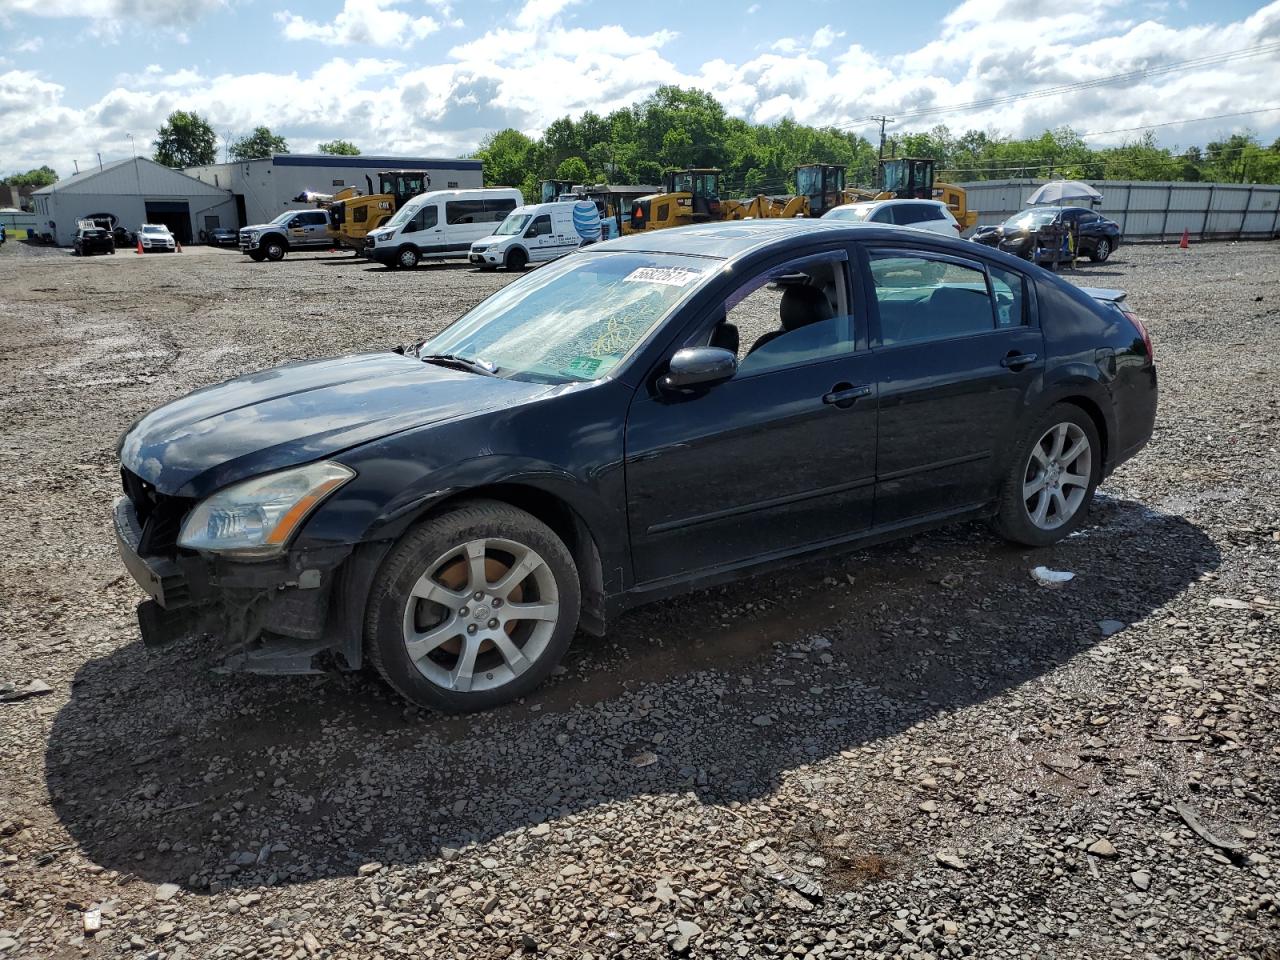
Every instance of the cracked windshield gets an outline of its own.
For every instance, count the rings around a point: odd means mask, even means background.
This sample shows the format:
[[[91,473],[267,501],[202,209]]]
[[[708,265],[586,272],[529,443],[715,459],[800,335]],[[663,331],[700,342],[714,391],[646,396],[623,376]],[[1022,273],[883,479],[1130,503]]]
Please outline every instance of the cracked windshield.
[[[648,254],[616,253],[576,257],[545,268],[527,282],[515,285],[489,298],[418,350],[420,356],[447,354],[492,365],[500,377],[556,383],[595,380],[609,373],[673,307],[714,274],[718,261],[706,258]]]

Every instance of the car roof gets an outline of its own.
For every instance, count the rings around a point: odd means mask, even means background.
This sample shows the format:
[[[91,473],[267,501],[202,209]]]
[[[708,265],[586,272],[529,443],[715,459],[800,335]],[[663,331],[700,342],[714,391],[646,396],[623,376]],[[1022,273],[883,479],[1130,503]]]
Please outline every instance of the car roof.
[[[894,242],[903,240],[902,228],[877,224],[806,218],[768,218],[705,224],[639,232],[590,246],[593,251],[628,251],[712,257],[729,259],[769,247],[785,248],[801,241],[832,239]],[[917,230],[920,234],[948,243],[962,242]]]

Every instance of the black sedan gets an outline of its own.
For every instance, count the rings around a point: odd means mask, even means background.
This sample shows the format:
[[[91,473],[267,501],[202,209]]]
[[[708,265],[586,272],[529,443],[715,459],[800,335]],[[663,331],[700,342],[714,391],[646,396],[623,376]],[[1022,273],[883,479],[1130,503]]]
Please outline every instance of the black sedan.
[[[72,245],[74,255],[89,256],[96,253],[103,254],[115,254],[115,245],[112,235],[108,230],[96,227],[84,227],[78,229]]]
[[[1078,239],[1078,256],[1088,256],[1092,262],[1104,262],[1121,243],[1120,227],[1117,223],[1085,208],[1068,206],[1032,207],[1015,215],[999,225],[978,227],[970,239],[974,242],[994,247],[1025,259],[1030,259],[1035,255],[1037,235],[1042,227],[1051,224],[1059,224],[1074,232]]]
[[[123,435],[119,449],[125,495],[116,502],[115,527],[123,562],[152,599],[139,606],[144,643],[155,644],[207,625],[246,670],[300,672],[320,656],[350,670],[370,660],[390,685],[415,703],[446,710],[480,709],[526,694],[550,674],[579,628],[598,636],[628,607],[947,521],[986,517],[1016,544],[1048,546],[1080,528],[1097,483],[1148,442],[1155,418],[1157,385],[1150,340],[1117,291],[1084,292],[1016,258],[925,232],[826,221],[758,220],[655,231],[595,245],[512,282],[431,339],[406,349],[291,364],[208,387],[144,415]]]

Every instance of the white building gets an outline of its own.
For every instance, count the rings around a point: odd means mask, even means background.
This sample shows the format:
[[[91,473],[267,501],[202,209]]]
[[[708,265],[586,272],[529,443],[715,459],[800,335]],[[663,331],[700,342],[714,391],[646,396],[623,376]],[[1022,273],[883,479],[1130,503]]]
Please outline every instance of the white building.
[[[286,209],[306,209],[310,204],[295,199],[305,191],[332,193],[353,186],[366,193],[377,193],[377,172],[388,170],[410,170],[427,172],[431,189],[479,188],[483,186],[482,164],[479,160],[414,158],[379,156],[342,156],[323,154],[278,154],[268,158],[191,167],[184,172],[212,186],[229,191],[234,195],[239,220],[237,227],[268,222]]]
[[[114,217],[114,223],[134,233],[142,223],[164,223],[181,243],[191,243],[200,232],[215,226],[236,226],[236,203],[230,192],[145,158],[139,157],[112,162],[61,180],[32,194],[37,234],[59,245],[71,245],[76,232],[77,219]]]

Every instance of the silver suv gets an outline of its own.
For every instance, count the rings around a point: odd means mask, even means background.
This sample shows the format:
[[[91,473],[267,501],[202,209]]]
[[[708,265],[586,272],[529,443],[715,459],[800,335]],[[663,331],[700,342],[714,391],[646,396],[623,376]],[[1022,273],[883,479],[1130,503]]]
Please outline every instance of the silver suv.
[[[327,249],[334,244],[327,232],[328,216],[325,210],[290,210],[281,214],[268,223],[244,227],[239,231],[239,246],[241,251],[256,261],[266,260],[281,261],[289,250]]]

